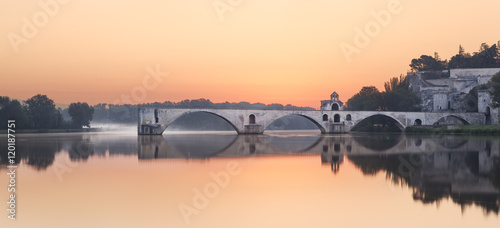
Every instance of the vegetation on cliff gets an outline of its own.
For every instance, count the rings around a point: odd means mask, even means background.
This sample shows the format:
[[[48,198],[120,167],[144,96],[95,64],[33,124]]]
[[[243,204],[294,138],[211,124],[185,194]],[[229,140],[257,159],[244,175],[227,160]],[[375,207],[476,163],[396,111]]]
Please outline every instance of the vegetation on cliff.
[[[346,109],[354,111],[420,111],[419,105],[421,102],[420,98],[409,88],[409,83],[404,75],[400,75],[400,77],[394,77],[385,83],[385,92],[380,92],[375,86],[365,86],[356,94],[346,102]]]
[[[482,43],[478,51],[473,53],[466,53],[464,49],[460,44],[458,53],[450,58],[450,60],[441,60],[437,52],[432,56],[426,55],[422,55],[418,58],[412,59],[410,65],[412,72],[427,71],[440,71],[449,69],[464,68],[495,68],[500,67],[500,49],[495,43],[491,46],[485,43]]]

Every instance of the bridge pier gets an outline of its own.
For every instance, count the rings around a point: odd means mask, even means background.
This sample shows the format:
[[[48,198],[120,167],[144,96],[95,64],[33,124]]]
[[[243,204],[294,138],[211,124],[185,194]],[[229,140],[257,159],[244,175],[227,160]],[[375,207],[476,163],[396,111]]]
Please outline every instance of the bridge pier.
[[[328,131],[324,133],[326,134],[342,134],[350,132],[346,129],[346,125],[343,123],[330,123],[327,125],[330,125],[326,128],[327,130]]]
[[[143,124],[138,127],[138,134],[141,135],[162,135],[164,130],[162,128],[160,124]]]
[[[263,134],[265,129],[264,130],[264,126],[257,124],[249,124],[244,126],[244,132],[238,133],[241,134]]]

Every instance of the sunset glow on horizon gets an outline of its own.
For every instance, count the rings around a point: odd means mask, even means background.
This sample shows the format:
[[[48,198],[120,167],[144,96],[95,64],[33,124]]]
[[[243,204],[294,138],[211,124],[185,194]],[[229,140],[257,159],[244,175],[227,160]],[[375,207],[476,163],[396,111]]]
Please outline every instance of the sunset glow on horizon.
[[[138,86],[143,86],[149,68],[157,67],[167,74],[153,89],[146,89],[146,94],[139,99],[129,99],[133,104],[205,98],[217,103],[222,102],[278,103],[319,108],[320,100],[328,99],[333,90],[338,93],[344,103],[364,86],[373,85],[383,91],[383,83],[392,77],[407,73],[411,59],[437,52],[443,60],[457,54],[461,44],[468,53],[477,52],[481,43],[496,44],[500,39],[499,0],[468,1],[396,0],[363,1],[329,0],[298,1],[294,0],[242,0],[239,4],[231,5],[225,0],[186,1],[182,0],[119,1],[75,0],[68,1],[44,0],[0,1],[0,33],[3,37],[0,42],[0,74],[2,78],[0,95],[23,100],[37,94],[45,94],[57,103],[86,102],[93,105],[100,103],[127,103],[122,97],[131,95]],[[363,46],[355,45],[359,30],[368,34]],[[340,47],[347,43],[358,50],[347,57]],[[215,2],[221,2],[231,10],[221,15],[214,7]],[[380,12],[390,12],[389,17],[382,21],[374,15],[384,15]],[[13,44],[13,37],[22,37],[23,43]],[[48,6],[47,2],[56,3]]]

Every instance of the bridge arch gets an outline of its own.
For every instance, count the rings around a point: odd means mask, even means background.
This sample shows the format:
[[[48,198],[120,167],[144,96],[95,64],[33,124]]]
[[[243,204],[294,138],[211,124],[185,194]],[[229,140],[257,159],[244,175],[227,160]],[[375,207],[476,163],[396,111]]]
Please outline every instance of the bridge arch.
[[[461,123],[464,125],[470,125],[470,123],[465,119],[457,115],[456,115],[450,114],[452,115],[447,115],[442,117],[432,124],[435,125],[441,125],[456,124]]]
[[[322,133],[326,133],[327,131],[323,125],[318,121],[321,121],[323,119],[323,115],[322,115],[317,119],[316,119],[313,117],[307,115],[295,113],[288,113],[290,114],[285,114],[277,116],[276,116],[265,123],[264,127],[264,131],[275,121],[281,118],[286,116],[293,115],[303,117],[307,119],[313,123],[315,125],[316,125],[321,132]]]
[[[226,122],[238,133],[240,133],[240,131],[236,125],[235,127],[235,124],[229,120],[229,118],[225,116],[221,113],[214,112],[210,111],[201,110],[197,111],[187,111],[180,114],[170,119],[169,119],[167,123],[164,123],[164,127],[163,131],[167,130],[169,126],[180,118],[196,113],[205,113],[210,114],[216,116],[220,118]]]
[[[384,113],[376,113],[369,115],[363,118],[357,119],[359,120],[354,121],[353,125],[351,129],[355,128],[358,125],[363,121],[373,117],[380,116],[388,117],[388,118],[392,120],[399,129],[400,129],[402,133],[405,129],[406,128],[404,124],[402,123],[397,119],[390,115],[388,115]]]

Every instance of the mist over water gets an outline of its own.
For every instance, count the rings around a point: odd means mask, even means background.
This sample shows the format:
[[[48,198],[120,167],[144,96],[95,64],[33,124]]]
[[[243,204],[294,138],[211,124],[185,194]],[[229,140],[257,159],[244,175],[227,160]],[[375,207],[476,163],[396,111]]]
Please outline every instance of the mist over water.
[[[101,130],[105,131],[109,131],[128,132],[137,132],[137,124],[129,124],[109,123],[102,123],[98,122],[96,123],[92,123],[91,126],[93,128],[101,129]]]

